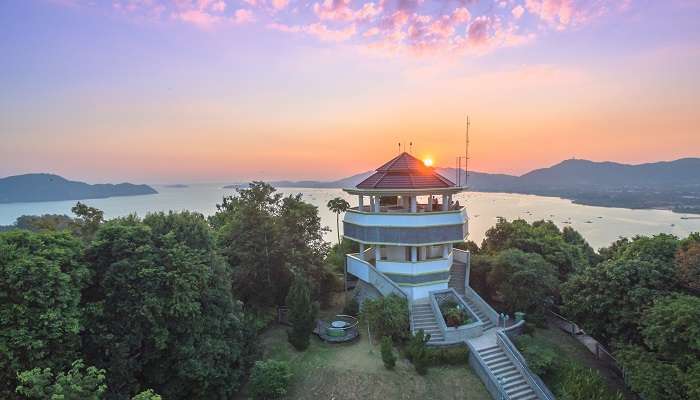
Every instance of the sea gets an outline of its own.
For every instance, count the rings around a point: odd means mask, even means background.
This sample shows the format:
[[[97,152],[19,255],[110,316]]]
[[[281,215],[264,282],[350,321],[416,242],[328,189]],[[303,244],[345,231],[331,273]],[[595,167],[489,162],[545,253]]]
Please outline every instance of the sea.
[[[538,220],[550,220],[560,227],[570,226],[579,231],[595,249],[607,246],[618,238],[667,233],[682,237],[700,230],[700,216],[691,214],[680,214],[665,210],[636,210],[620,208],[579,205],[567,199],[530,195],[499,193],[465,192],[454,197],[467,207],[469,218],[469,239],[480,244],[487,230],[494,225],[500,216],[509,220],[520,218],[530,222]],[[103,210],[107,219],[132,214],[143,216],[150,212],[188,210],[210,215],[216,211],[216,205],[222,203],[222,198],[236,193],[235,189],[225,189],[226,183],[208,183],[176,187],[151,185],[159,194],[82,200],[85,204]],[[324,234],[328,242],[336,242],[336,216],[326,208],[326,204],[331,198],[340,197],[347,199],[352,206],[357,205],[357,197],[349,195],[340,189],[292,188],[278,188],[279,192],[285,195],[301,193],[304,200],[318,207],[322,224],[330,229]],[[11,225],[20,215],[71,214],[70,209],[77,201],[39,202],[0,204],[0,225]]]

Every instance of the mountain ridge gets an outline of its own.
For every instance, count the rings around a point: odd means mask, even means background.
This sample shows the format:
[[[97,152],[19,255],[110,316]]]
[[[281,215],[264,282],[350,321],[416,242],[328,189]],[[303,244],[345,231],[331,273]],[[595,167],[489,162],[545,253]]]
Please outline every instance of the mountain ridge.
[[[0,178],[0,203],[34,202],[93,199],[102,198],[154,194],[159,192],[147,185],[139,185],[130,183],[108,184],[90,184],[78,181],[72,181],[55,174],[45,173],[31,173]]]

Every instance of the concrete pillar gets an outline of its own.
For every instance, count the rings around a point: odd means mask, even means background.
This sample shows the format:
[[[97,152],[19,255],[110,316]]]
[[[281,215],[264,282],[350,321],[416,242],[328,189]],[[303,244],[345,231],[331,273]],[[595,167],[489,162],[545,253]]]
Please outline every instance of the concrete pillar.
[[[442,211],[447,211],[449,206],[449,202],[448,197],[447,195],[443,195],[442,198]]]
[[[374,212],[375,196],[371,195],[369,196],[370,200],[370,212]]]
[[[359,196],[358,194],[358,208],[360,211],[364,211],[364,195],[360,194]]]
[[[449,255],[449,249],[448,244],[443,244],[442,248],[443,252],[442,256],[443,258],[447,258]]]
[[[375,245],[375,257],[376,261],[380,261],[381,259],[381,250],[380,245],[376,244]]]
[[[422,246],[418,249],[420,250],[419,255],[420,257],[418,258],[422,261],[425,261],[427,258],[427,253],[428,249],[427,246]]]
[[[365,246],[363,243],[359,243],[359,248],[360,258],[364,260],[364,256]]]
[[[427,206],[428,211],[433,211],[433,196],[431,195],[429,195],[428,200],[428,208]]]
[[[417,256],[417,248],[416,246],[412,246],[411,249],[411,260],[412,262],[416,262],[418,257]]]
[[[381,203],[380,198],[379,196],[375,196],[375,201],[374,206],[375,204],[375,208],[374,212],[378,212],[377,213],[381,211]]]
[[[410,196],[410,212],[414,213],[418,211],[417,210],[416,196]]]

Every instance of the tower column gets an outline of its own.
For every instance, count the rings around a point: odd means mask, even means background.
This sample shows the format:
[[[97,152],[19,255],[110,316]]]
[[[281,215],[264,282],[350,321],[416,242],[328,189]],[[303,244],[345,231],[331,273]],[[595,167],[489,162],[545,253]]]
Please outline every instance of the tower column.
[[[413,213],[417,212],[417,209],[416,196],[410,196],[410,212]]]
[[[375,245],[375,257],[376,261],[380,261],[381,259],[381,250],[380,245],[376,244]]]
[[[431,193],[428,198],[428,203],[427,207],[428,211],[433,211],[433,197]]]
[[[417,248],[416,246],[412,246],[411,249],[411,260],[412,262],[416,262],[418,257],[417,254],[418,253]]]
[[[381,201],[379,196],[375,196],[375,200],[374,205],[375,207],[374,212],[379,213],[381,210]]]
[[[449,256],[449,252],[450,248],[449,249],[449,244],[443,244],[442,248],[443,248],[442,256],[443,258],[447,258]]]
[[[449,206],[449,202],[448,197],[447,195],[442,195],[442,211],[448,211]]]
[[[359,196],[358,194],[358,207],[359,211],[364,211],[364,195],[360,194]]]
[[[375,197],[372,195],[369,196],[370,202],[370,212],[374,212],[374,209]]]

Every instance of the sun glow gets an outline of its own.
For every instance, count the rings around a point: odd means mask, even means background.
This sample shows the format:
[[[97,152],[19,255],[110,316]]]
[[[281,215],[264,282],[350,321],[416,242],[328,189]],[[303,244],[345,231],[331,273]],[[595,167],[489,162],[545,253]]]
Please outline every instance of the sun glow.
[[[424,158],[424,162],[423,160],[425,166],[430,167],[433,165],[433,160],[430,158],[426,158],[425,160]]]

